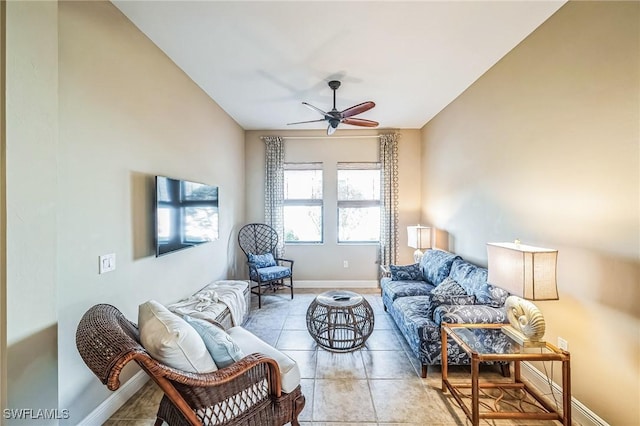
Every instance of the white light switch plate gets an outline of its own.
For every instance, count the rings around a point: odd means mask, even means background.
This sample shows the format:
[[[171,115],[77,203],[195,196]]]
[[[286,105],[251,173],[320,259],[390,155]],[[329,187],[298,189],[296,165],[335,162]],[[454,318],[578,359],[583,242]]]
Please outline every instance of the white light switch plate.
[[[116,257],[115,253],[99,256],[99,274],[105,274],[103,273],[114,271],[116,268]]]

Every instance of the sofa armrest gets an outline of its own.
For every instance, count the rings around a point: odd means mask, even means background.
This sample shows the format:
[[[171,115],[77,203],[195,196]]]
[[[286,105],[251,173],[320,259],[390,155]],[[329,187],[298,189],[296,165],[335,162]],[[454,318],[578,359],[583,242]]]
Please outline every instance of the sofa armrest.
[[[448,323],[469,324],[496,323],[508,323],[508,319],[505,308],[497,308],[486,305],[441,305],[434,310],[433,319],[438,325],[444,322]]]

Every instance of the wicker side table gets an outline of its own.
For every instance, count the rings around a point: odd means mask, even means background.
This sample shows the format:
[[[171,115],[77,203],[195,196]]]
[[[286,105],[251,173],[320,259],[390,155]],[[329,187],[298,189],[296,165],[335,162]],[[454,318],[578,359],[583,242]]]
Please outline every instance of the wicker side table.
[[[361,348],[373,331],[374,323],[374,314],[370,305],[363,296],[351,291],[341,290],[332,290],[318,295],[310,305],[307,311],[306,318],[308,331],[317,343],[325,349],[336,352],[349,352]]]

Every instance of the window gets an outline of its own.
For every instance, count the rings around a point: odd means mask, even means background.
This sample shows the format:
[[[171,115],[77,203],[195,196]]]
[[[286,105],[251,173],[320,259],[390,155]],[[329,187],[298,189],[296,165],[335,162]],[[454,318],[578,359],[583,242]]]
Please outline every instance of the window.
[[[338,163],[337,177],[338,223],[338,242],[378,242],[380,237],[380,163]]]
[[[284,173],[284,237],[285,243],[322,243],[323,211],[323,186],[322,163],[286,163]]]

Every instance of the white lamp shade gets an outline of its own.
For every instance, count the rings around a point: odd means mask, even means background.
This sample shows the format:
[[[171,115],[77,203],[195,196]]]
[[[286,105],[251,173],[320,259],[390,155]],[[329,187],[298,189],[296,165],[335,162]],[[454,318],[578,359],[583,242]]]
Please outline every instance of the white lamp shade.
[[[419,250],[423,249],[427,249],[431,248],[431,228],[424,226],[419,225],[415,226],[407,226],[408,240],[408,246]]]
[[[503,288],[512,294],[530,300],[558,300],[556,272],[557,258],[557,250],[535,247],[514,243],[487,243],[488,261],[488,283]]]

